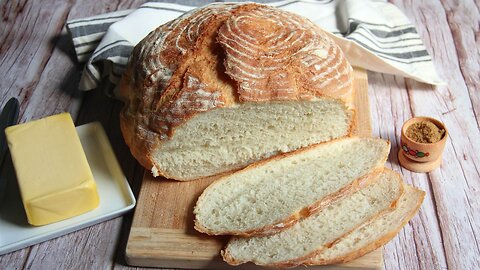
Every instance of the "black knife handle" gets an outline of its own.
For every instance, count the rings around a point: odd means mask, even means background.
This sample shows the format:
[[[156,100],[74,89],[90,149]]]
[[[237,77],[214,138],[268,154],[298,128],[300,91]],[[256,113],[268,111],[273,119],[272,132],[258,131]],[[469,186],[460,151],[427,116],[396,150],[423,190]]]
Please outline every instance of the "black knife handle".
[[[17,123],[18,119],[19,111],[19,103],[17,99],[13,97],[7,102],[2,111],[0,115],[0,166],[2,165],[8,147],[4,130],[8,127]]]

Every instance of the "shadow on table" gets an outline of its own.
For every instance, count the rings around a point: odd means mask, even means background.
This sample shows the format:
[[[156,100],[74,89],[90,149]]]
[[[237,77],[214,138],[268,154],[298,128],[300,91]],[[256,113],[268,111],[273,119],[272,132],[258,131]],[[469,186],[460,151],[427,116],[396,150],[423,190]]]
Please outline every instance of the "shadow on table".
[[[0,192],[0,219],[2,222],[11,223],[21,227],[31,227],[28,223],[24,207],[22,201],[19,188],[14,169],[10,154],[8,154],[5,159],[1,167],[0,180],[5,186]]]
[[[76,125],[81,125],[95,121],[99,121],[105,129],[115,155],[129,183],[136,198],[138,198],[141,183],[143,176],[144,170],[133,157],[123,139],[120,128],[119,118],[120,112],[124,104],[118,100],[107,97],[101,89],[94,89],[96,90],[86,92],[77,118]],[[126,265],[124,257],[126,245],[132,222],[134,210],[123,216],[122,226],[117,241],[117,249],[115,255],[115,263]]]
[[[136,198],[138,197],[141,182],[144,170],[131,155],[129,150],[123,139],[120,128],[119,119],[120,112],[123,106],[121,101],[108,97],[105,93],[104,88],[112,86],[105,83],[101,84],[98,88],[91,91],[83,92],[78,90],[78,86],[84,64],[78,63],[71,37],[67,34],[61,34],[50,41],[54,46],[68,57],[74,63],[73,68],[67,71],[60,87],[67,94],[74,98],[83,96],[83,100],[79,109],[75,124],[77,126],[97,121],[101,123],[105,130],[115,155],[129,183]],[[120,234],[117,240],[118,242],[117,249],[115,255],[115,263],[126,265],[124,255],[134,211],[132,211],[123,216],[123,220]]]
[[[397,135],[393,130],[388,132],[388,137],[386,138],[395,138],[395,141],[390,141],[391,143],[391,147],[388,159],[392,164],[392,165],[394,164],[400,166],[398,159],[398,152],[400,148],[399,147],[399,143],[397,140],[398,135]]]
[[[65,75],[60,84],[58,88],[65,93],[73,98],[81,98],[83,93],[78,88],[82,70],[84,65],[83,63],[79,63],[77,59],[73,43],[69,34],[65,33],[61,33],[50,40],[50,44],[63,54],[68,57],[68,58],[72,64],[69,69],[63,72]]]

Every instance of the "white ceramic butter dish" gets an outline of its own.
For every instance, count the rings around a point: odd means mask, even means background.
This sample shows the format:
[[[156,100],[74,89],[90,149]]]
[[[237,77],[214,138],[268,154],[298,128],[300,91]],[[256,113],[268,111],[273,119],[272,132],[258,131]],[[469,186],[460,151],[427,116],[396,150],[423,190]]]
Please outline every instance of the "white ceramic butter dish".
[[[130,210],[135,206],[136,201],[132,191],[120,167],[104,130],[99,122],[94,122],[77,127],[78,134],[97,185],[100,201],[98,208],[84,214],[66,220],[43,226],[36,227],[28,224],[20,196],[13,167],[7,169],[1,176],[8,179],[6,194],[0,206],[0,255],[61,236],[77,230],[117,217]]]

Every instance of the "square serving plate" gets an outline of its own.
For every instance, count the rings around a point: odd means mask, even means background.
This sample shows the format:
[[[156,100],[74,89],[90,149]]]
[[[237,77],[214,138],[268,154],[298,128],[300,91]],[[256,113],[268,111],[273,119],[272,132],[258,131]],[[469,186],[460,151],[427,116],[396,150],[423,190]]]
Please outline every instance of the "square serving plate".
[[[104,130],[99,122],[94,122],[77,127],[77,131],[95,180],[100,200],[100,204],[96,209],[81,215],[62,221],[47,225],[35,227],[28,224],[21,199],[13,167],[9,166],[2,175],[8,182],[5,196],[0,207],[0,255],[61,236],[77,230],[117,217],[130,210],[135,206],[136,201],[132,191],[120,167]]]

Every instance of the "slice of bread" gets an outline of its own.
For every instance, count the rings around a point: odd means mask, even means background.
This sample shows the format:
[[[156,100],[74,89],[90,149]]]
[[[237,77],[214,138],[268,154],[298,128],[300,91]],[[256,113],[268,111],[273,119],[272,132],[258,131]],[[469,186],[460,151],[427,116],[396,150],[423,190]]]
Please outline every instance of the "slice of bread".
[[[151,158],[156,166],[147,168],[168,178],[183,181],[193,180],[240,169],[266,158],[291,151],[314,144],[349,135],[352,129],[352,123],[353,112],[348,110],[346,106],[337,100],[329,98],[319,98],[315,101],[277,102],[263,103],[259,104],[253,103],[241,104],[233,108],[225,108],[213,109],[193,117],[177,128],[171,139],[166,139],[151,151]]]
[[[400,199],[396,208],[392,211],[387,213],[356,229],[341,239],[329,248],[325,249],[310,260],[304,263],[310,265],[321,265],[343,263],[350,261],[366,254],[389,242],[418,211],[424,199],[425,192],[411,186],[405,185],[405,192]]]
[[[350,196],[342,198],[321,211],[300,221],[291,227],[274,235],[259,237],[243,238],[233,237],[222,252],[223,259],[232,266],[248,262],[252,262],[258,265],[277,267],[292,267],[302,264],[361,225],[394,208],[398,200],[404,191],[404,186],[400,177],[396,174],[389,170],[384,170],[380,175],[376,176],[373,182]]]
[[[195,218],[195,227],[198,231],[213,235],[230,234],[228,235],[256,236],[273,234],[295,224],[299,219],[309,216],[327,206],[332,202],[350,194],[369,183],[370,178],[365,176],[373,171],[380,172],[388,155],[390,146],[389,142],[381,139],[351,137],[317,145],[255,164],[243,170],[220,179],[208,187],[199,198],[194,210]]]

